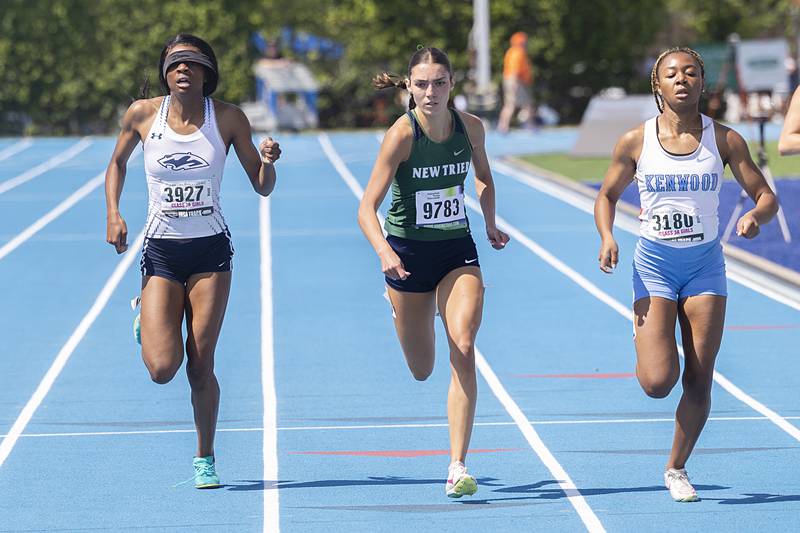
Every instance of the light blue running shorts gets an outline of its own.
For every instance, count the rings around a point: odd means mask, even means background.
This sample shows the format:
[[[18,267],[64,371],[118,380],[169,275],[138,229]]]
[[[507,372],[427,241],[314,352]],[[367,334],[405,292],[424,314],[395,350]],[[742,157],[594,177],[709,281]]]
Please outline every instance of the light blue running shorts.
[[[683,248],[675,248],[655,241],[640,237],[635,250],[633,261],[633,276],[634,302],[645,297],[657,296],[676,301],[692,296],[708,294],[722,296],[727,296],[727,284],[724,257],[719,239],[705,244]]]

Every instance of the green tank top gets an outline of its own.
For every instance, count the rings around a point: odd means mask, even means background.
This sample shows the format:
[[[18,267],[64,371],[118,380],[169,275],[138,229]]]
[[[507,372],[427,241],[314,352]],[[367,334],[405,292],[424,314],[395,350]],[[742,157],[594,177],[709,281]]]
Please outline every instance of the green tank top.
[[[388,234],[403,238],[426,241],[444,240],[464,237],[470,233],[464,200],[464,182],[470,167],[472,149],[464,124],[456,111],[451,109],[454,122],[453,132],[449,139],[441,143],[435,142],[427,136],[412,110],[406,113],[414,131],[414,139],[412,149],[408,159],[399,165],[392,183],[392,201],[384,226]]]

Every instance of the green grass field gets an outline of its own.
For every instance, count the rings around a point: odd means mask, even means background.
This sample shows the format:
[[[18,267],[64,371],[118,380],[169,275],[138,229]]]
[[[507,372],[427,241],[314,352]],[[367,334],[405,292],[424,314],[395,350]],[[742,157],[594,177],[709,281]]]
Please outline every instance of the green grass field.
[[[579,181],[594,182],[602,181],[609,164],[611,158],[592,158],[574,157],[567,153],[547,153],[522,156],[521,159],[548,170]],[[777,141],[767,143],[767,155],[769,167],[775,178],[788,177],[800,177],[800,159],[793,157],[781,157],[777,150]],[[752,157],[756,160],[758,148],[757,143],[750,143]],[[729,178],[733,177],[727,167],[724,175]]]

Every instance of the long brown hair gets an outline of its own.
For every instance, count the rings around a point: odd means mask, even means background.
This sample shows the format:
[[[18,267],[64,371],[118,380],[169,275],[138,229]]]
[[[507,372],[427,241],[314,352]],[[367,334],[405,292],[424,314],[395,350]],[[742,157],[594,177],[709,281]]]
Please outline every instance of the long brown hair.
[[[412,68],[418,64],[423,63],[438,64],[446,67],[451,78],[453,77],[453,72],[451,64],[446,53],[439,49],[434,47],[420,47],[412,56],[409,62],[407,74],[405,78],[387,72],[383,72],[374,77],[372,81],[373,86],[378,89],[393,88],[408,89],[406,79],[410,79]],[[409,96],[408,109],[414,109],[416,106],[413,96]],[[447,106],[453,106],[449,101]]]

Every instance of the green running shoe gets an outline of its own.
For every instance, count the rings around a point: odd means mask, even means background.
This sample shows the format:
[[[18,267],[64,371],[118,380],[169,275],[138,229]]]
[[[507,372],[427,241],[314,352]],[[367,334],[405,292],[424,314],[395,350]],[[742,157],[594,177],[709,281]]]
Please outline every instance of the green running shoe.
[[[140,316],[138,313],[133,322],[133,334],[136,341],[141,346],[141,337]]]
[[[207,456],[203,457],[193,457],[193,464],[195,471],[194,482],[195,480],[195,488],[200,489],[216,488],[220,486],[220,481],[215,469],[215,462],[213,456]]]
[[[476,493],[477,489],[477,481],[472,475],[468,474],[464,463],[460,461],[456,461],[451,464],[448,470],[448,476],[446,484],[446,495],[451,498],[459,498],[465,495],[470,496]]]

